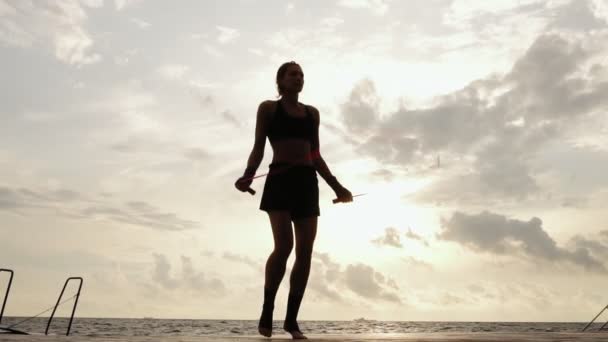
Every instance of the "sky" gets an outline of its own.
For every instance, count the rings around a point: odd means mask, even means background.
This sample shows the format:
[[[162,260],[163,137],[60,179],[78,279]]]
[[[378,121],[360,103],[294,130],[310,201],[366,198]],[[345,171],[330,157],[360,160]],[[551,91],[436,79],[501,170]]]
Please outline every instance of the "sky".
[[[367,193],[348,204],[332,204],[333,191],[319,178],[321,211],[308,288],[298,317],[303,320],[349,320],[357,318],[404,321],[588,321],[607,304],[608,257],[608,85],[608,3],[602,0],[342,0],[260,1],[60,0],[20,1],[0,0],[0,267],[16,271],[5,316],[31,316],[53,305],[67,276],[83,276],[84,284],[77,312],[78,317],[139,317],[213,319],[258,319],[262,303],[264,264],[274,245],[267,215],[258,209],[264,178],[254,181],[255,196],[237,191],[233,185],[244,169],[253,144],[256,109],[261,101],[277,99],[274,78],[282,62],[297,60],[306,75],[300,101],[319,108],[321,154],[340,182],[354,193]],[[275,318],[283,319],[289,286],[287,272],[277,296]],[[266,172],[273,153],[268,143],[259,172]],[[9,276],[0,274],[0,288],[4,288]],[[58,315],[69,315],[69,305],[58,310]]]

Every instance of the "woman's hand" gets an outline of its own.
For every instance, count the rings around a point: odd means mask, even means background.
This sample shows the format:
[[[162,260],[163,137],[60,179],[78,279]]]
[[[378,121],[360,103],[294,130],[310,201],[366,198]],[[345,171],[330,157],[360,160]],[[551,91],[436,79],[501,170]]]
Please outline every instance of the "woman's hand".
[[[353,201],[353,197],[351,192],[347,189],[341,186],[336,189],[335,188],[335,192],[338,202],[351,202]]]
[[[251,186],[253,180],[250,176],[244,175],[237,179],[237,180],[234,184],[237,189],[242,192],[248,192],[250,189],[250,184]]]
[[[334,203],[341,202],[352,202],[353,198],[352,197],[352,193],[347,189],[341,185],[338,181],[335,176],[331,176],[326,179],[326,180],[328,184],[332,189],[335,193],[337,198],[334,202]]]

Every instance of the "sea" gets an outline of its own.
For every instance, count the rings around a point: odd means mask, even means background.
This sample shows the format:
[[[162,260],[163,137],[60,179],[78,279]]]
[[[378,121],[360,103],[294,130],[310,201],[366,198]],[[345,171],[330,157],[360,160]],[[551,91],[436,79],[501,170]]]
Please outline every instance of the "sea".
[[[381,321],[360,319],[349,321],[311,321],[307,320],[299,321],[300,329],[305,333],[316,334],[343,334],[347,335],[362,334],[396,334],[419,333],[463,333],[486,332],[522,333],[539,332],[557,332],[570,333],[579,332],[585,327],[587,323],[575,322],[451,322],[413,321]],[[109,318],[81,318],[75,317],[70,332],[70,336],[206,336],[222,336],[257,335],[257,320],[221,320],[187,319],[159,319],[151,318],[131,319]],[[3,317],[1,326],[5,327],[21,322],[12,328],[34,334],[44,334],[49,318],[39,317],[22,322],[28,317]],[[66,333],[70,318],[55,317],[49,330],[49,334],[61,335]],[[284,333],[281,328],[283,321],[274,321],[273,332]],[[603,324],[595,323],[586,331],[598,331]]]

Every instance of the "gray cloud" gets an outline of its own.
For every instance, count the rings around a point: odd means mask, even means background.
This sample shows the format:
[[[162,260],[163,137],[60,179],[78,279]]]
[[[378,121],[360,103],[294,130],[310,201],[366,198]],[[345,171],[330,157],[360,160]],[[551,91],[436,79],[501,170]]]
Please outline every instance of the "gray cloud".
[[[100,216],[106,219],[118,222],[161,230],[174,231],[179,231],[198,228],[201,226],[198,222],[179,218],[175,213],[166,212],[162,212],[157,208],[145,202],[137,201],[126,203],[126,209],[103,206],[95,206],[86,208],[80,212],[82,218],[88,218],[92,216]]]
[[[352,293],[360,297],[371,300],[379,299],[401,304],[401,300],[397,294],[392,291],[400,290],[394,279],[385,276],[379,272],[375,271],[372,267],[364,264],[348,265],[343,271],[339,264],[332,261],[330,257],[327,253],[323,253],[313,252],[313,265],[309,282],[309,288],[314,291],[318,295],[331,300],[341,302],[346,302],[343,291],[338,291],[338,289],[348,289]]]
[[[485,288],[477,284],[470,284],[467,286],[467,290],[474,294],[483,294],[486,292]]]
[[[441,154],[443,159],[458,161],[452,169],[445,170],[442,179],[414,196],[420,201],[454,202],[465,201],[471,202],[509,199],[522,200],[540,191],[535,175],[544,170],[534,163],[536,157],[547,145],[565,134],[573,121],[582,122],[593,113],[608,106],[608,81],[599,78],[589,77],[589,61],[600,54],[589,37],[588,41],[574,40],[559,34],[546,34],[539,37],[505,76],[495,75],[472,82],[462,89],[437,98],[433,106],[422,109],[402,109],[382,117],[377,113],[377,98],[373,84],[367,80],[355,86],[347,102],[342,105],[343,122],[351,135],[359,137],[364,142],[355,144],[359,152],[373,157],[389,166],[411,169],[413,173],[427,171],[430,157]]]
[[[222,118],[228,122],[239,128],[240,128],[243,126],[241,122],[228,110],[226,110],[221,113]]]
[[[355,265],[348,265],[344,273],[346,286],[352,291],[362,297],[370,299],[382,299],[390,302],[401,303],[400,298],[395,294],[391,292],[387,292],[382,286],[383,280],[384,278],[370,266],[362,264],[357,264]]]
[[[378,169],[371,174],[371,176],[380,178],[387,182],[391,182],[396,176],[396,174],[390,170],[388,169]]]
[[[542,227],[542,221],[535,217],[526,222],[514,219],[509,219],[504,216],[485,211],[476,215],[470,215],[456,211],[450,219],[442,219],[442,231],[437,235],[438,239],[456,242],[478,252],[485,252],[500,255],[510,255],[516,257],[525,256],[544,261],[566,261],[590,271],[605,273],[606,269],[602,262],[593,256],[588,248],[583,248],[579,245],[576,249],[570,250],[560,247],[556,243]]]
[[[179,281],[177,279],[173,279],[170,275],[171,266],[168,259],[164,254],[153,254],[155,263],[154,264],[154,269],[152,279],[158,282],[163,288],[168,289],[175,289],[179,285]]]
[[[389,227],[385,229],[384,235],[376,239],[372,240],[372,244],[373,243],[380,246],[389,246],[398,248],[402,248],[403,246],[401,243],[399,233],[397,229],[392,227]]]
[[[414,233],[411,229],[412,228],[408,228],[408,230],[405,234],[406,238],[419,241],[428,247],[429,245],[429,243],[423,238],[419,235]]]
[[[573,197],[569,196],[571,197],[565,197],[562,201],[561,205],[564,207],[574,208],[578,208],[578,209],[586,207],[588,203],[588,199],[583,197]]]
[[[209,152],[204,149],[200,148],[189,148],[184,151],[184,155],[189,159],[196,161],[202,161],[209,160],[211,156]]]
[[[175,213],[164,212],[150,204],[142,201],[134,201],[125,203],[123,207],[118,207],[107,202],[107,196],[102,195],[98,198],[90,198],[77,192],[67,189],[50,189],[34,190],[26,188],[12,188],[0,186],[0,210],[10,211],[21,215],[30,210],[51,210],[55,213],[68,218],[84,220],[95,218],[101,218],[115,222],[124,223],[161,230],[177,231],[201,227],[199,222],[179,218]]]
[[[213,293],[219,294],[223,294],[225,291],[225,286],[221,280],[216,278],[207,279],[203,272],[197,272],[193,267],[191,258],[183,256],[181,256],[182,266],[182,275],[183,279],[188,287],[198,292],[205,292],[209,291]]]
[[[596,6],[593,2],[588,0],[584,1],[578,0],[574,0],[561,7],[556,10],[556,15],[552,23],[549,24],[549,29],[559,28],[562,29],[581,30],[586,31],[594,29],[598,29],[606,27],[607,23],[605,20],[596,16]]]
[[[378,119],[378,97],[376,93],[375,87],[372,81],[365,79],[356,84],[350,94],[348,101],[342,105],[341,109],[343,113],[349,113],[343,116],[344,122],[351,132],[356,133],[354,134],[366,133],[373,129]]]
[[[195,86],[191,86],[190,88],[190,92],[200,106],[205,109],[210,107],[214,105],[215,101],[214,97],[208,94],[203,94],[200,89],[200,88]]]
[[[13,2],[4,1],[0,4],[3,8],[0,14],[3,24],[0,28],[0,42],[7,45],[25,48],[37,45],[45,46],[50,43],[49,49],[54,50],[54,54],[57,59],[67,64],[80,65],[95,63],[101,60],[100,54],[90,52],[94,42],[84,27],[87,18],[86,11],[81,6],[80,2],[76,0],[68,0],[60,2],[43,0],[34,2],[25,2],[21,1]]]
[[[599,258],[603,259],[608,257],[608,243],[601,242],[601,238],[604,232],[600,232],[600,239],[595,239],[591,240],[580,235],[577,235],[571,238],[569,245],[571,248],[576,250],[581,249],[589,251],[593,255]]]
[[[67,189],[47,190],[42,192],[33,190],[26,188],[18,188],[14,189],[6,187],[0,186],[0,210],[11,210],[31,208],[51,208],[55,205],[68,202],[72,202],[83,199],[79,193]]]
[[[409,256],[403,258],[404,263],[409,267],[422,269],[433,270],[433,268],[431,264],[423,261],[411,256]]]
[[[233,262],[240,263],[247,265],[251,267],[256,270],[263,270],[263,264],[259,262],[257,262],[251,258],[250,257],[241,255],[235,254],[228,252],[223,252],[225,253],[221,256],[226,260],[233,261]]]
[[[226,290],[225,286],[222,281],[216,278],[207,279],[203,272],[197,272],[193,267],[191,258],[185,256],[181,256],[182,270],[181,277],[171,276],[171,264],[168,259],[164,254],[158,254],[153,254],[154,260],[154,269],[152,275],[152,279],[158,283],[161,287],[167,290],[190,290],[199,293],[205,293],[224,294]]]
[[[384,235],[375,239],[371,240],[372,243],[379,246],[386,246],[398,248],[403,248],[399,231],[393,227],[389,227],[384,230]],[[404,233],[404,236],[409,239],[419,241],[423,244],[428,247],[429,245],[427,241],[419,235],[415,234],[409,227],[408,231]]]
[[[466,299],[453,294],[451,293],[445,292],[440,295],[438,300],[439,304],[447,306],[456,305],[462,304],[467,302],[467,300]]]
[[[336,287],[339,287],[339,282],[341,279],[341,274],[340,265],[332,261],[328,253],[321,253],[314,251],[310,277],[308,284],[308,288],[315,292],[318,296],[337,302],[344,302],[345,300]]]

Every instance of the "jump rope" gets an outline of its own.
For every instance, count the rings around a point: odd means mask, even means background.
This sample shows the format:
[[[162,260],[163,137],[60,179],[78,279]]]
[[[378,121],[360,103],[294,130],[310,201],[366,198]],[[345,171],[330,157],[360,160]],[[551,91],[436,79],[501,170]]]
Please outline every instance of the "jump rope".
[[[284,172],[290,168],[296,166],[294,165],[289,165],[282,167],[274,171],[265,173],[242,179],[242,181],[251,181],[257,178],[265,177],[275,175]],[[336,198],[332,200],[333,205],[334,204],[343,202],[347,202],[339,198]],[[256,194],[256,191],[250,188],[249,187],[246,191],[252,195],[252,196]],[[366,193],[362,193],[360,194],[352,195],[352,198],[361,196],[366,195]]]

